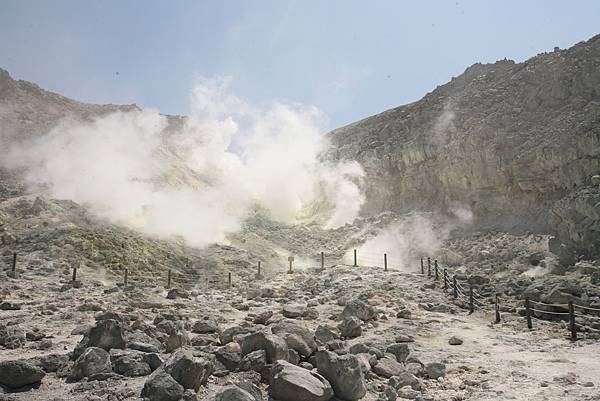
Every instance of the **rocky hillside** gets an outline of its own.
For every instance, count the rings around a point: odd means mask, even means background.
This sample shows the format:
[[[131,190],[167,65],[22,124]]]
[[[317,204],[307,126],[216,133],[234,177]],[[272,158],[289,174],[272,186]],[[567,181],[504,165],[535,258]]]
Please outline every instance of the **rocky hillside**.
[[[334,131],[330,135],[335,148],[331,157],[358,160],[367,170],[368,200],[364,213],[375,213],[387,210],[425,209],[450,211],[457,206],[472,208],[478,227],[524,231],[529,230],[558,233],[561,241],[570,250],[564,255],[567,259],[575,254],[599,255],[600,227],[598,177],[592,180],[600,171],[600,35],[569,49],[540,54],[523,63],[504,60],[491,64],[474,64],[458,77],[432,91],[419,101],[387,111]]]

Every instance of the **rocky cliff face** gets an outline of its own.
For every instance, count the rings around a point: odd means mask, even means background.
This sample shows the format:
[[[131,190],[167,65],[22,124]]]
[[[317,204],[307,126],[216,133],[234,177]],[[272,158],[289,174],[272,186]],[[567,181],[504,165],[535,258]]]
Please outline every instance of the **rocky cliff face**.
[[[474,212],[476,227],[555,232],[570,249],[597,255],[600,250],[595,245],[600,231],[598,185],[592,185],[591,177],[600,171],[600,35],[567,49],[541,54],[523,63],[502,60],[490,65],[474,64],[460,76],[437,88],[419,101],[387,111],[329,133],[335,148],[331,152],[331,157],[358,160],[367,170],[367,204],[364,210],[366,214],[387,210],[421,209],[451,211],[456,207],[468,207]]]

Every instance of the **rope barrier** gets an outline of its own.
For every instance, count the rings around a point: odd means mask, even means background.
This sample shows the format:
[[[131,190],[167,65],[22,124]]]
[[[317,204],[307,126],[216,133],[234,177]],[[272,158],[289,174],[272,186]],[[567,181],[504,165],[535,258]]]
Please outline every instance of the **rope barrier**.
[[[568,315],[571,313],[567,312],[557,312],[545,311],[529,307],[531,311],[538,312],[544,314],[561,315]]]
[[[582,325],[578,323],[575,323],[576,327],[583,328],[587,329],[588,331],[600,333],[600,329],[596,329],[586,325]]]
[[[581,309],[594,311],[596,312],[600,312],[600,309],[598,308],[587,307],[575,304],[572,305],[576,308],[577,308]]]
[[[567,304],[552,304],[544,303],[537,301],[530,300],[529,302],[538,304],[539,305],[555,307],[559,307],[568,308],[569,305]]]

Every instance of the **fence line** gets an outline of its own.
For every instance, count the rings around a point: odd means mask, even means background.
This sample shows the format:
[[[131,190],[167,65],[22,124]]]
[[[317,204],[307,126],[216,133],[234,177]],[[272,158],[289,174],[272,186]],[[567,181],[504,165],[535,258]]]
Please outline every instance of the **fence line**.
[[[240,279],[234,280],[234,276],[231,270],[220,274],[195,271],[182,271],[180,265],[176,268],[170,268],[163,264],[153,266],[159,270],[149,270],[146,275],[139,271],[133,271],[119,264],[105,268],[105,272],[114,278],[115,283],[127,286],[136,285],[163,285],[168,289],[174,286],[185,286],[194,284],[199,285],[201,281],[208,286],[220,283],[230,288]],[[489,295],[484,295],[464,278],[455,274],[451,275],[447,267],[441,269],[437,259],[425,258],[420,259],[420,273],[432,278],[436,283],[442,278],[444,292],[450,290],[454,300],[459,299],[468,304],[470,315],[477,308],[483,310],[488,306],[485,302],[494,294],[493,304],[496,316],[496,323],[501,322],[499,302],[499,294],[495,291],[483,291]],[[568,318],[571,341],[577,340],[577,331],[584,332],[600,333],[600,329],[596,329],[586,322],[580,323],[576,318],[595,319],[600,319],[600,317],[591,313],[600,313],[600,308],[592,307],[576,304],[571,301],[567,303],[554,304],[526,299],[524,300],[525,316],[529,330],[533,328],[532,319],[545,320],[533,314],[557,316],[562,319]],[[383,267],[384,271],[388,271],[388,265],[393,265],[401,259],[392,258],[390,253],[384,253],[377,255],[372,252],[364,252],[353,249],[351,256],[353,263],[352,267],[364,266],[365,262],[374,267]],[[306,258],[310,263],[314,263],[322,269],[330,268],[343,262],[349,256],[328,255],[322,252],[315,258]],[[80,282],[82,272],[78,263],[73,263],[71,267],[71,283]],[[8,275],[14,278],[18,278],[18,256],[16,252],[12,255],[11,268]],[[257,278],[262,278],[261,271],[261,261],[257,261]],[[290,256],[288,273],[293,273],[293,264],[294,258]],[[559,310],[543,310],[547,308],[555,308]],[[326,260],[334,265],[325,265]],[[56,267],[56,271],[65,271]],[[189,263],[184,266],[190,268]]]

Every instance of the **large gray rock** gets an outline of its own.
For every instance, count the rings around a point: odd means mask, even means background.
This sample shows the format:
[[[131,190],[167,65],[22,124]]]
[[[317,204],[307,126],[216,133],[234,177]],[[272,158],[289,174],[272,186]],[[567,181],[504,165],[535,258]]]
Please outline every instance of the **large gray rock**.
[[[267,364],[267,359],[265,350],[258,350],[250,353],[244,356],[241,360],[239,364],[239,371],[247,371],[252,370],[258,372],[262,372]]]
[[[189,344],[190,342],[189,338],[185,330],[177,330],[179,331],[172,332],[167,339],[165,343],[165,348],[168,353],[170,353],[176,350]]]
[[[184,388],[169,374],[161,368],[159,368],[149,376],[145,383],[141,393],[142,398],[149,401],[179,401],[182,397],[184,393]]]
[[[115,352],[111,349],[110,357],[114,372],[124,376],[131,377],[144,376],[149,375],[152,371],[147,354],[140,352],[125,351]]]
[[[321,343],[321,344],[325,344],[332,340],[339,339],[341,334],[338,328],[325,325],[319,325],[315,332],[315,339]]]
[[[327,351],[320,351],[316,353],[317,368],[318,372],[329,381],[337,397],[343,400],[353,401],[362,398],[366,393],[366,386],[361,365],[357,357],[351,354],[340,356],[334,353]]]
[[[433,362],[434,363],[429,363],[425,365],[425,373],[428,378],[433,379],[437,379],[441,377],[444,377],[446,373],[446,369],[445,364],[441,363]]]
[[[31,385],[35,385],[41,382],[45,375],[45,373],[41,368],[34,365],[27,361],[21,360],[14,360],[10,361],[4,361],[0,362],[0,384],[8,387],[12,389],[16,389]]]
[[[218,392],[215,397],[215,401],[262,401],[262,395],[260,389],[252,384],[248,382],[243,382],[235,385],[229,385],[225,387]]]
[[[283,338],[262,332],[255,332],[242,337],[239,341],[242,355],[245,355],[257,350],[264,350],[266,353],[268,363],[273,363],[278,360],[289,360],[289,355],[287,343]]]
[[[377,314],[373,307],[361,300],[356,299],[349,302],[344,308],[340,316],[340,320],[343,320],[347,318],[354,317],[364,321],[374,320],[377,318]]]
[[[280,360],[275,363],[272,370],[272,374],[269,392],[271,397],[279,401],[326,401],[332,398],[334,394],[331,386],[327,380],[319,374],[291,364],[288,362]]]
[[[356,317],[350,316],[352,317],[347,317],[338,324],[338,328],[342,337],[349,338],[359,337],[362,333],[362,329],[360,320]]]
[[[294,319],[302,317],[307,310],[307,305],[305,304],[287,304],[283,306],[282,313],[284,317]]]
[[[184,389],[193,389],[197,392],[202,384],[206,383],[210,375],[214,369],[213,363],[206,359],[194,356],[191,350],[183,349],[179,349],[165,362],[162,368],[165,372],[169,373],[178,383],[182,385]]]
[[[94,347],[89,347],[78,357],[73,366],[70,378],[73,380],[79,380],[85,377],[89,378],[100,377],[112,373],[112,368],[109,353],[102,348]]]
[[[114,348],[121,349],[125,348],[124,332],[121,324],[119,321],[111,319],[106,319],[97,321],[96,325],[91,328],[88,334],[88,339],[87,346],[92,347],[98,347],[108,351],[109,350]]]
[[[391,357],[386,357],[379,359],[376,365],[372,369],[373,372],[382,377],[389,378],[393,376],[397,376],[406,369],[401,364]]]
[[[289,321],[285,320],[278,323],[271,328],[272,333],[285,339],[288,347],[297,351],[301,356],[308,357],[318,348],[311,332],[306,328],[299,325],[293,321]]]
[[[209,317],[207,317],[202,319],[195,322],[192,328],[192,332],[200,334],[213,333],[218,331],[218,324],[216,320]]]
[[[407,343],[395,343],[387,347],[386,352],[387,353],[393,354],[396,358],[397,362],[404,363],[408,357],[410,353],[410,349]]]

